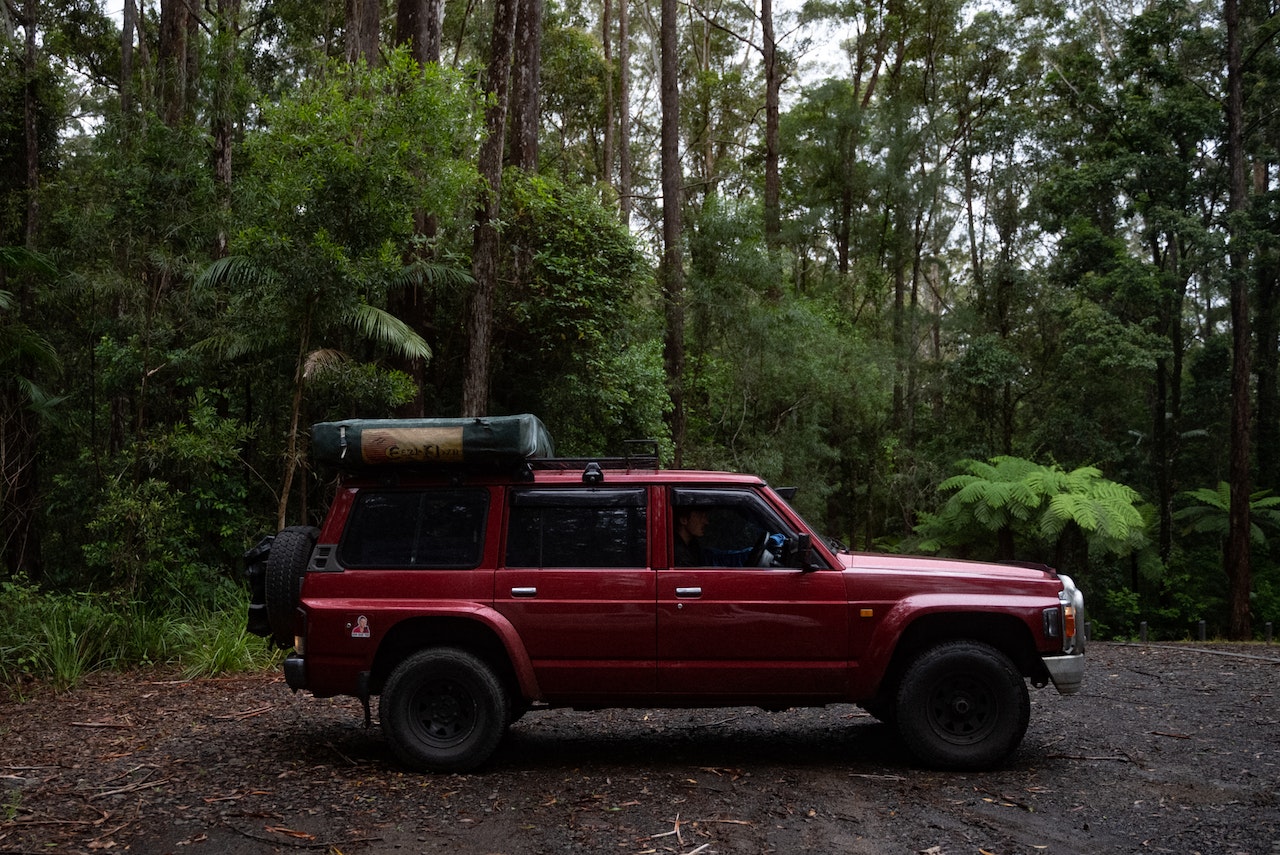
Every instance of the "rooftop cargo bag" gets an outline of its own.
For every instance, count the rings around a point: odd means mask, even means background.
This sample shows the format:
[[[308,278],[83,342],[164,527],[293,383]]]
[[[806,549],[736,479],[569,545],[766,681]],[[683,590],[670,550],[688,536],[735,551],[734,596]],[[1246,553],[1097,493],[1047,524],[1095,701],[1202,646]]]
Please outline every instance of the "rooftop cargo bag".
[[[376,467],[396,465],[423,466],[498,466],[517,465],[531,458],[552,457],[554,452],[553,442],[546,428],[536,416],[524,415],[472,418],[382,419],[357,419],[319,423],[312,425],[312,452],[316,462],[348,468]]]

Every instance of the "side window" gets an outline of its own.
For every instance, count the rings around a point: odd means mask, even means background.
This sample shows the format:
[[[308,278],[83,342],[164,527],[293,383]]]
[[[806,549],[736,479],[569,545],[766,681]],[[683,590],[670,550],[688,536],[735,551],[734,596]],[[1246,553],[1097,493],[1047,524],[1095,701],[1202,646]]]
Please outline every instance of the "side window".
[[[357,498],[339,548],[340,562],[350,567],[423,568],[467,568],[477,566],[481,561],[488,504],[488,492],[481,489],[442,488],[416,491],[363,491]]]
[[[563,490],[531,488],[512,490],[507,540],[506,567],[606,568],[647,567],[647,529],[646,494],[644,489],[583,489]]]
[[[677,488],[672,491],[672,545],[673,565],[679,567],[714,566],[722,567],[773,566],[782,562],[783,547],[791,533],[778,517],[757,494],[749,490]]]

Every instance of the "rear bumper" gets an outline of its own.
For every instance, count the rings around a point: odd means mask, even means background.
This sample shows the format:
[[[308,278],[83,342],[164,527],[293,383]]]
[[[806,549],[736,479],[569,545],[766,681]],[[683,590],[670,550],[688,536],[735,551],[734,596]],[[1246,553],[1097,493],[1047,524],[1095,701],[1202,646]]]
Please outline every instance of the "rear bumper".
[[[1072,694],[1079,690],[1083,679],[1085,668],[1085,661],[1083,653],[1069,655],[1051,656],[1046,656],[1042,658],[1052,681],[1059,693],[1065,695]]]

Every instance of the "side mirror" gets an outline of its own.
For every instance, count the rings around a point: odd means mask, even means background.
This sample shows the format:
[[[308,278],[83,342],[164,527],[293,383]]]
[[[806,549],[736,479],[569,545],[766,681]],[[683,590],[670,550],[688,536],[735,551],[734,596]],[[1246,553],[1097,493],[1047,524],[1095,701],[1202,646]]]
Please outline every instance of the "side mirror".
[[[813,554],[812,545],[812,535],[808,533],[800,533],[794,538],[788,540],[787,546],[790,552],[788,564],[794,564],[803,572],[812,572],[818,570],[819,566]]]

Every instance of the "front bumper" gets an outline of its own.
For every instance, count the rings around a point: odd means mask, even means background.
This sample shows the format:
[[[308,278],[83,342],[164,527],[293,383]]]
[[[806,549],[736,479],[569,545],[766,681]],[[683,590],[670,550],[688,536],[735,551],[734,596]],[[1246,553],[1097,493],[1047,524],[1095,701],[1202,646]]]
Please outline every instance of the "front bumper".
[[[1045,656],[1042,659],[1053,683],[1060,694],[1068,695],[1078,691],[1083,679],[1085,668],[1085,658],[1083,653],[1065,655]]]

